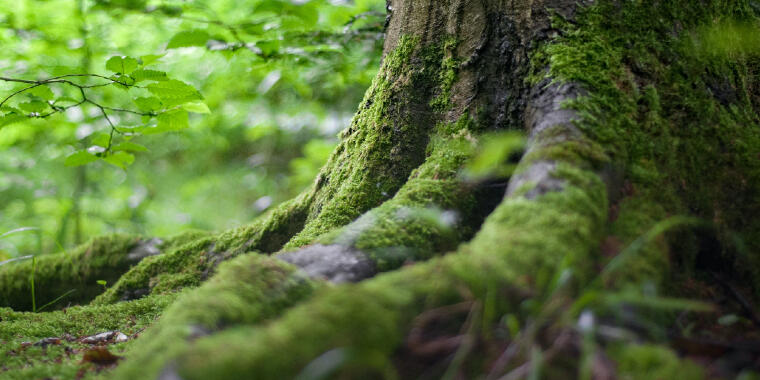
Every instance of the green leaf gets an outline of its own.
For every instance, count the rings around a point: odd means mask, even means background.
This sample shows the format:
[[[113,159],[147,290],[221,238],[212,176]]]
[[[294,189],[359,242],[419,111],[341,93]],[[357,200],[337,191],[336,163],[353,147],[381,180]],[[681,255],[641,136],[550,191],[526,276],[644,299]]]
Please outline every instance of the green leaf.
[[[103,147],[107,147],[110,140],[110,138],[109,134],[103,133],[98,133],[97,135],[93,136],[91,136],[90,141],[91,144],[96,145]]]
[[[248,34],[255,35],[259,35],[264,34],[265,30],[266,23],[261,21],[253,21],[240,25],[239,29],[243,31]]]
[[[147,86],[148,91],[160,98],[164,104],[169,107],[196,100],[200,100],[203,98],[200,94],[194,87],[179,80],[169,80],[167,81],[153,83]]]
[[[165,14],[165,15],[175,17],[181,15],[183,12],[183,8],[179,6],[163,5],[159,5],[157,6],[156,7],[156,11]]]
[[[125,75],[130,73],[137,69],[138,64],[137,60],[131,57],[125,56],[114,56],[107,60],[106,65],[106,69],[116,73],[123,74]]]
[[[161,54],[159,55],[144,55],[139,58],[139,62],[140,61],[142,66],[144,67],[155,63],[166,54]]]
[[[290,8],[287,17],[282,17],[282,27],[287,30],[308,30],[314,28],[319,19],[319,10],[315,4],[306,3],[306,4],[297,5]]]
[[[182,31],[174,35],[169,42],[166,49],[170,49],[182,47],[205,46],[207,41],[212,37],[205,31],[196,29],[194,30]]]
[[[47,103],[40,101],[38,101],[34,100],[36,101],[31,101],[18,104],[18,107],[27,112],[35,112],[39,113],[42,112],[47,109],[48,105]]]
[[[119,128],[124,134],[126,136],[131,136],[139,134],[140,134],[149,126],[143,125],[131,125],[133,126],[120,125]],[[120,145],[121,144],[117,144],[117,145],[112,147],[112,150],[115,150],[116,147]]]
[[[283,10],[289,10],[294,7],[289,1],[277,0],[267,1],[261,2],[254,7],[253,10],[254,13],[270,13],[279,14],[283,13]]]
[[[42,66],[42,69],[53,76],[57,76],[69,74],[80,71],[81,68],[77,66],[52,65],[49,66],[44,65],[46,66]]]
[[[0,117],[0,128],[1,128],[8,125],[20,122],[27,119],[27,117],[21,114],[17,113],[12,113],[1,116]]]
[[[166,73],[161,71],[156,70],[144,69],[139,69],[132,72],[131,76],[135,82],[138,82],[146,80],[159,81],[164,81],[168,80]]]
[[[156,97],[140,97],[133,99],[133,101],[141,111],[150,112],[158,110],[162,108],[162,103],[160,99]]]
[[[147,148],[141,145],[135,143],[129,142],[122,142],[118,144],[117,144],[112,147],[112,151],[116,152],[117,151],[143,152],[148,150]]]
[[[210,110],[206,104],[202,102],[193,102],[189,103],[182,104],[182,108],[189,112],[205,114],[209,114]]]
[[[66,103],[75,104],[81,102],[78,100],[70,97],[64,96],[55,99],[54,103],[55,105],[59,105],[61,103]]]
[[[79,166],[96,161],[99,158],[89,153],[85,150],[81,150],[69,155],[65,160],[63,165],[71,167],[75,166]]]
[[[293,10],[292,13],[302,21],[302,28],[306,29],[310,29],[315,27],[319,19],[319,13],[318,5],[314,2],[297,5]]]
[[[173,110],[161,114],[157,116],[158,125],[155,129],[150,132],[156,133],[167,131],[176,131],[184,129],[189,127],[188,112],[184,110]]]
[[[279,52],[280,46],[280,42],[277,40],[264,40],[256,42],[256,46],[261,50],[262,56],[267,57],[271,57],[275,55]]]
[[[125,169],[134,162],[134,155],[123,151],[119,151],[108,155],[103,158],[106,162],[119,167]]]
[[[46,85],[42,85],[33,88],[29,90],[30,93],[36,96],[45,100],[52,100],[55,96],[51,89],[47,86]]]
[[[246,137],[251,141],[256,141],[262,138],[273,135],[278,132],[279,128],[275,126],[266,124],[260,124],[246,130]]]
[[[167,81],[151,84],[147,86],[148,91],[162,99],[177,99],[192,98],[201,99],[201,97],[197,90],[192,86],[181,81],[172,79]]]
[[[465,168],[465,174],[473,179],[480,179],[490,177],[508,177],[515,168],[515,164],[508,162],[510,156],[520,153],[524,149],[525,143],[525,138],[520,132],[504,132],[494,134],[486,135],[481,138],[482,143],[477,153],[468,163]]]
[[[120,89],[124,90],[128,90],[131,86],[135,84],[135,80],[129,76],[119,74],[115,74],[110,77],[114,82],[113,85]]]

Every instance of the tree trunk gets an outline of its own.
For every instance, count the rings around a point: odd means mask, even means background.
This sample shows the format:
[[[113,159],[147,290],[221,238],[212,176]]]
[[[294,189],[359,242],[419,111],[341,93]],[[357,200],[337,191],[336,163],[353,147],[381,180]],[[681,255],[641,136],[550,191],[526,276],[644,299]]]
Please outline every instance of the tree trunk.
[[[659,346],[635,352],[631,340],[601,344],[605,336],[584,321],[578,329],[572,321],[595,314],[613,318],[630,309],[637,319],[669,328],[677,316],[666,310],[686,305],[663,297],[647,303],[653,293],[689,298],[729,288],[757,294],[760,220],[753,217],[760,209],[760,132],[757,114],[757,59],[753,51],[721,56],[700,39],[711,24],[728,20],[758,20],[749,1],[613,1],[583,2],[564,0],[390,0],[383,66],[334,152],[310,189],[253,224],[215,236],[189,239],[162,254],[144,259],[91,303],[105,305],[146,295],[157,298],[181,288],[201,285],[182,294],[132,346],[127,359],[112,375],[116,378],[273,378],[371,377],[522,378],[538,367],[549,377],[602,376],[605,361],[616,361],[618,375],[669,378],[700,372]],[[472,182],[460,173],[491,132],[523,129],[529,142],[512,177]],[[632,364],[645,355],[658,356],[646,373]],[[738,306],[719,306],[725,313]]]

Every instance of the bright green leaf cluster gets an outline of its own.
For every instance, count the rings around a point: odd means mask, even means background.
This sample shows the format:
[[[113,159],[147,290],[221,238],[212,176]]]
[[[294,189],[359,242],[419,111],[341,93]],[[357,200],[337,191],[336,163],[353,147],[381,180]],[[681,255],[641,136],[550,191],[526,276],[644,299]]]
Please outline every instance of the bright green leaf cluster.
[[[109,59],[106,63],[106,69],[119,74],[125,75],[129,74],[134,71],[138,67],[138,63],[136,59],[130,57],[122,56],[114,56]]]
[[[101,159],[108,163],[124,169],[133,163],[135,158],[132,152],[142,152],[148,150],[143,146],[126,140],[141,134],[152,134],[182,130],[189,126],[189,112],[209,114],[210,110],[206,104],[202,102],[203,97],[196,88],[182,81],[169,78],[166,72],[145,68],[145,66],[156,62],[161,56],[142,56],[139,60],[128,56],[114,56],[108,59],[105,65],[106,69],[116,73],[110,78],[114,87],[124,90],[135,88],[141,88],[154,96],[139,96],[132,99],[138,110],[132,112],[142,115],[142,125],[125,127],[111,124],[112,132],[98,134],[90,138],[91,148],[78,150],[65,159],[65,166],[77,166],[87,164]],[[49,104],[43,101],[34,99],[17,105],[26,112],[38,114],[46,110]],[[47,86],[38,86],[31,94],[41,99],[52,100],[55,96]],[[12,123],[18,115],[12,110],[2,122]],[[114,142],[114,132],[125,135],[126,141]],[[138,87],[137,83],[150,82],[146,85]],[[75,99],[64,99],[76,103]],[[100,110],[105,114],[105,108]],[[59,98],[57,102],[64,100]]]
[[[167,49],[177,48],[181,47],[204,46],[206,45],[207,41],[211,39],[211,37],[206,31],[200,30],[189,30],[180,32],[173,37],[169,42],[167,46]]]
[[[0,106],[0,199],[5,200],[0,230],[10,230],[20,225],[39,226],[40,235],[17,236],[0,247],[0,261],[25,253],[61,251],[85,237],[118,230],[164,237],[187,228],[217,229],[251,219],[269,207],[291,197],[310,185],[324,158],[324,154],[313,155],[306,142],[319,139],[326,147],[334,145],[336,132],[347,124],[380,65],[385,0],[349,0],[272,1],[268,0],[120,1],[16,0],[2,10],[9,33],[1,35],[6,64],[1,76],[34,81],[77,73],[94,76],[62,78],[91,88],[85,90],[87,98],[101,105],[117,130],[107,152],[110,127],[99,108],[83,100],[78,88],[60,83],[49,83],[27,90]],[[171,107],[148,89],[148,85],[175,78],[198,89],[204,98]],[[187,111],[191,130],[145,135],[159,130],[157,114],[177,109]],[[176,33],[201,29],[210,39],[197,38],[195,47],[166,48]],[[121,151],[136,156],[127,174],[101,157]],[[1,99],[31,84],[0,82]],[[76,157],[89,162],[85,168],[62,168],[68,155],[81,151]],[[24,110],[18,104],[33,101],[49,104],[37,115]],[[116,54],[117,70],[107,70],[104,64]],[[221,198],[217,195],[229,188],[240,189]],[[294,159],[304,156],[304,165],[289,165]],[[139,144],[151,150],[147,153],[126,144]],[[127,75],[131,59],[137,60],[137,67]],[[239,207],[256,201],[255,207]],[[209,201],[195,202],[203,196]]]

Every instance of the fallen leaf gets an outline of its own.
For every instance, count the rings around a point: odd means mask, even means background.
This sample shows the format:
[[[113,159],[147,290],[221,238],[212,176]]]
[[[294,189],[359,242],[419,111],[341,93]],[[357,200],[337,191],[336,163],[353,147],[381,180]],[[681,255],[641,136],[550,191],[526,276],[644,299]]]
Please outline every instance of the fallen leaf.
[[[93,363],[97,365],[108,365],[115,364],[121,357],[113,354],[105,347],[101,346],[97,346],[86,350],[83,355],[82,363]]]

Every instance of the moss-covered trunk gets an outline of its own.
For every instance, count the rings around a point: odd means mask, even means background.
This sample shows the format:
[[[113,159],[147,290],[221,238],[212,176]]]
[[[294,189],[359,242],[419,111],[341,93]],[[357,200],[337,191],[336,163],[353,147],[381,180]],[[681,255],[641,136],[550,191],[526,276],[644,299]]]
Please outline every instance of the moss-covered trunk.
[[[169,303],[163,296],[187,288],[153,326],[127,345],[126,358],[109,378],[310,378],[371,376],[383,378],[521,378],[540,370],[546,377],[600,377],[606,369],[622,377],[665,378],[708,376],[663,346],[639,344],[675,335],[682,340],[684,319],[714,331],[721,312],[752,320],[751,302],[736,294],[757,294],[760,221],[753,217],[760,209],[760,132],[757,113],[757,51],[718,51],[709,46],[711,27],[721,23],[758,23],[750,1],[600,1],[590,4],[564,0],[414,0],[390,2],[383,65],[340,143],[310,189],[254,223],[216,236],[191,234],[174,240],[160,255],[146,257],[83,309],[138,302]],[[461,171],[493,132],[524,131],[528,143],[511,178],[470,181]],[[704,306],[672,298],[711,295],[726,289],[739,301],[719,303],[707,317],[692,314]],[[54,372],[56,365],[30,352],[31,366],[16,364],[2,369],[21,378]],[[56,324],[63,311],[56,311],[22,338],[2,329],[2,340],[41,339],[46,324]],[[4,292],[26,293],[25,281],[0,281]],[[2,278],[25,278],[30,268],[5,266]],[[21,310],[29,307],[19,295],[4,305]],[[728,337],[742,324],[719,331]],[[2,355],[20,355],[12,348]]]

